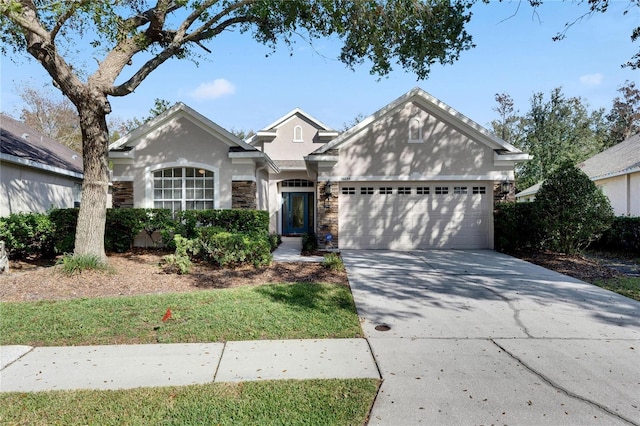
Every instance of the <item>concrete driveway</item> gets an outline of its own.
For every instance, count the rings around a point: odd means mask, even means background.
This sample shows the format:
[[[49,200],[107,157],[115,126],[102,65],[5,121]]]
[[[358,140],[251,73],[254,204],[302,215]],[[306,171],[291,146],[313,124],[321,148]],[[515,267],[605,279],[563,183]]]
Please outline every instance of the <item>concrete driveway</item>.
[[[363,328],[382,374],[383,382],[370,417],[370,425],[459,424],[576,424],[640,424],[640,303],[575,279],[493,251],[425,251],[403,252],[344,250],[342,254]]]

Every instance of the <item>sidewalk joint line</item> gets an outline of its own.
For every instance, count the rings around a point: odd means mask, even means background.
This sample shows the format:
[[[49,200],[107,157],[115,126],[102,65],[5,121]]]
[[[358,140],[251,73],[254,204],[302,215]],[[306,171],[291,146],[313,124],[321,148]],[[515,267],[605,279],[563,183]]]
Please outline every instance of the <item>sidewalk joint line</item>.
[[[218,363],[214,372],[213,377],[212,383],[217,383],[217,376],[222,360],[226,348],[227,342],[226,340],[224,343],[223,341],[223,347],[219,358]]]

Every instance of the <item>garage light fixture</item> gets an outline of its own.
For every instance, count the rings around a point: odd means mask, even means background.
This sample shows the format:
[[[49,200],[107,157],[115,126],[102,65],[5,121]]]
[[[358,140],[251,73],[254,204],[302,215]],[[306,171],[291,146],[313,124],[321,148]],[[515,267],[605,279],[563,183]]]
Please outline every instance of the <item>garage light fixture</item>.
[[[325,184],[324,189],[324,206],[325,210],[330,208],[330,203],[329,201],[332,197],[332,185],[331,181],[327,181]]]
[[[510,192],[511,186],[509,181],[505,181],[501,182],[501,193],[503,194],[507,194]]]

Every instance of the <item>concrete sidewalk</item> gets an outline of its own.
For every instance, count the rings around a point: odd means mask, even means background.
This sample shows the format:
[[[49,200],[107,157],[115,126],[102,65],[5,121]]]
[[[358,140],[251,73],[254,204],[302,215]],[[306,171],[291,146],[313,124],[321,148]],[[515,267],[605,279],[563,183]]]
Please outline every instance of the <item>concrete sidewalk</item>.
[[[91,389],[101,390],[146,387],[176,386],[217,382],[231,382],[269,380],[345,378],[381,378],[366,339],[318,339],[314,340],[243,341],[220,343],[184,344],[158,344],[60,347],[0,346],[0,392],[26,392],[56,390]]]
[[[301,237],[282,237],[282,242],[278,248],[273,253],[273,260],[276,262],[311,262],[320,263],[324,261],[324,257],[320,256],[302,256],[301,254],[302,246]]]

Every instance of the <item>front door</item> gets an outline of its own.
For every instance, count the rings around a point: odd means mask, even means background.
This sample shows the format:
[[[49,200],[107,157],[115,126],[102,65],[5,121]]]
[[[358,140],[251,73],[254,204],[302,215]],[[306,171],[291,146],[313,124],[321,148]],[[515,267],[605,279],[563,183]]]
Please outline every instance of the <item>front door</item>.
[[[302,193],[292,192],[284,194],[284,215],[283,234],[303,234],[308,232],[309,226],[309,195],[313,193]]]

